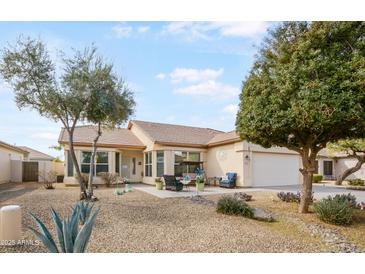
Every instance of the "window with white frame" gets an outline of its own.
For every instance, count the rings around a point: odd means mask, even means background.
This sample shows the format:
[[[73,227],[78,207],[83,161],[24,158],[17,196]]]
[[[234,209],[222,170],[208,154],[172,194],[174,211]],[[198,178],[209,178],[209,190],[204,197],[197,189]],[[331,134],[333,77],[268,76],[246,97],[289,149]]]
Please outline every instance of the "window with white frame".
[[[156,166],[157,172],[157,177],[162,177],[164,174],[164,151],[158,151],[156,152],[157,156]]]
[[[152,152],[146,152],[145,155],[145,172],[144,176],[149,177],[153,176],[152,175]]]
[[[107,172],[109,171],[108,158],[108,152],[97,152],[95,160],[94,174],[96,174],[96,175],[100,172]],[[81,172],[86,174],[90,173],[91,151],[82,151],[81,154]]]

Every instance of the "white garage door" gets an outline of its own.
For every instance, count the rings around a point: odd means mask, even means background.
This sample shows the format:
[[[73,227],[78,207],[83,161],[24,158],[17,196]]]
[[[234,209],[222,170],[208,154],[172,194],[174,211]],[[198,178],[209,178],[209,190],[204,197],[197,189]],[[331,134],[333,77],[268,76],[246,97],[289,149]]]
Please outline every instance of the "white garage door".
[[[299,169],[300,158],[296,155],[275,154],[271,153],[253,153],[252,174],[252,186],[274,186],[291,185],[295,185],[300,183],[299,178],[300,178]]]

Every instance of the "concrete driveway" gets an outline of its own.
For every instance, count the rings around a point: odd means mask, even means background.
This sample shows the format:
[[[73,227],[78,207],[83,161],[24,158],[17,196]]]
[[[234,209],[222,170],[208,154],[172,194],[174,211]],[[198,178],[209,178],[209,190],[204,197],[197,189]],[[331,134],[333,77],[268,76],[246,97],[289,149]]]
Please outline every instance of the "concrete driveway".
[[[357,200],[357,202],[365,202],[365,191],[359,191],[346,189],[343,187],[338,187],[326,185],[313,185],[314,198],[319,199],[326,197],[330,195],[342,194],[346,194],[351,193],[351,194],[356,196]],[[289,192],[295,192],[300,191],[301,187],[300,185],[293,185],[291,186],[285,186],[269,187],[251,188],[250,190],[256,189],[258,191],[267,191],[282,192],[280,191]]]

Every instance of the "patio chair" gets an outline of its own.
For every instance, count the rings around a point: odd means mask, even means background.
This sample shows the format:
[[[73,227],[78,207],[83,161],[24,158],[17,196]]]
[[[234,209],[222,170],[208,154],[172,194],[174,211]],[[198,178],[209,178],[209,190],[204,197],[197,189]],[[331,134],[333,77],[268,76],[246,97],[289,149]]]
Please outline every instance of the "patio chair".
[[[178,181],[174,175],[165,175],[163,176],[165,184],[165,189],[168,190],[177,191],[181,191],[183,189],[183,185],[179,180]]]
[[[219,185],[220,187],[229,188],[233,188],[237,185],[236,184],[237,173],[228,172],[227,174],[226,172],[226,178],[224,178],[219,181]]]

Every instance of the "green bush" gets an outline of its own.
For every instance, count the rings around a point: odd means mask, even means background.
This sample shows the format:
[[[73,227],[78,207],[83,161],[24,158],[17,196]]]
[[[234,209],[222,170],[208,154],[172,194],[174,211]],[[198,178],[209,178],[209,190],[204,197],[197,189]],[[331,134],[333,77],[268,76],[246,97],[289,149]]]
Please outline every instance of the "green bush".
[[[336,194],[333,198],[333,200],[337,200],[341,202],[347,202],[348,206],[354,208],[358,207],[357,206],[356,196],[355,196],[350,193],[346,194]]]
[[[320,183],[322,181],[323,177],[322,175],[318,174],[313,174],[313,183]]]
[[[352,180],[348,180],[348,185],[355,186],[363,186],[365,185],[365,181],[361,179],[350,179]]]
[[[254,214],[252,209],[248,204],[243,201],[237,199],[237,198],[229,196],[224,196],[219,199],[219,200],[217,204],[217,212],[229,215],[238,215],[250,218],[253,218]]]
[[[338,225],[348,225],[352,223],[353,217],[353,208],[350,207],[348,201],[344,199],[336,198],[329,197],[325,198],[318,202],[314,204],[314,210],[320,220],[324,222],[333,224]]]

